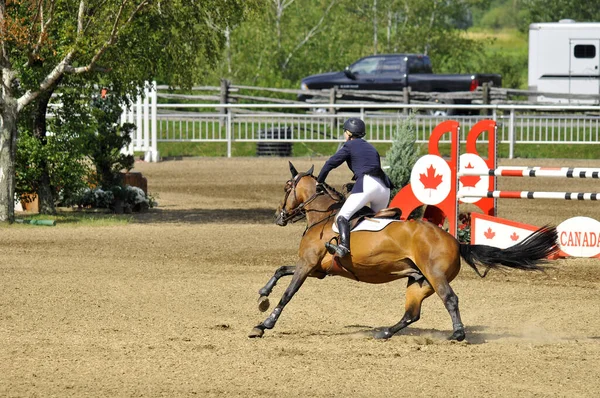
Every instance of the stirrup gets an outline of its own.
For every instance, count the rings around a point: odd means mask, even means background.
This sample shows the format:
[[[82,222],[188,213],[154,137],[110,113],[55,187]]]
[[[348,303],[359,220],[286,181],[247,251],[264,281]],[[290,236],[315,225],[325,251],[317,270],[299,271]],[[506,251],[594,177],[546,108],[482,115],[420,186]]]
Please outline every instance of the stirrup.
[[[337,245],[327,242],[326,241],[325,246],[328,252],[333,255],[333,254],[337,254],[339,257],[343,257],[347,256],[350,252],[351,251],[347,248],[341,245]]]

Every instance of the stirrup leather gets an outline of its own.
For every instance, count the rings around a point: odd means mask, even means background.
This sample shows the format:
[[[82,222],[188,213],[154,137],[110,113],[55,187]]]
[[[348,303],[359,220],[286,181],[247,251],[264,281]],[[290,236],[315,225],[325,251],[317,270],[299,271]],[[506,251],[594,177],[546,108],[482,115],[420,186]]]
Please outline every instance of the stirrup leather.
[[[330,240],[326,245],[327,250],[331,254],[336,254],[340,257],[346,257],[350,252],[350,222],[345,218],[340,216],[337,220],[337,225],[339,232],[339,238],[333,238],[337,241],[337,245],[332,244]]]
[[[325,242],[325,246],[329,254],[335,255],[336,254],[340,257],[344,257],[350,253],[349,249],[341,245],[337,245],[330,242]]]

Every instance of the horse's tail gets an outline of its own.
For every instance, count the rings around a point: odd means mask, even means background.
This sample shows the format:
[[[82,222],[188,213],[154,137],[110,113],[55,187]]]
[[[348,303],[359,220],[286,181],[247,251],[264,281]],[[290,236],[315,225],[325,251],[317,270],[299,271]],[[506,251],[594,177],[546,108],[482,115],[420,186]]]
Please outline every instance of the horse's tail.
[[[460,244],[460,254],[464,259],[477,273],[482,278],[486,276],[487,272],[491,269],[505,267],[515,269],[540,271],[544,269],[540,264],[545,264],[548,258],[559,251],[557,231],[555,227],[544,226],[531,234],[525,239],[516,245],[503,249],[485,245],[480,245]],[[477,265],[488,267],[482,275],[477,268]]]

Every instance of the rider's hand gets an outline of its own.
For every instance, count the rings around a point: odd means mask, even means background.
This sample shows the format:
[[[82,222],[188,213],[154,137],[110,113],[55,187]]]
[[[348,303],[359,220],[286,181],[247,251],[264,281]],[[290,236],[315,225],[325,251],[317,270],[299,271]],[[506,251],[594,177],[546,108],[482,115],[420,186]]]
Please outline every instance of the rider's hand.
[[[326,191],[326,189],[323,183],[317,183],[316,188],[316,193],[325,193]]]

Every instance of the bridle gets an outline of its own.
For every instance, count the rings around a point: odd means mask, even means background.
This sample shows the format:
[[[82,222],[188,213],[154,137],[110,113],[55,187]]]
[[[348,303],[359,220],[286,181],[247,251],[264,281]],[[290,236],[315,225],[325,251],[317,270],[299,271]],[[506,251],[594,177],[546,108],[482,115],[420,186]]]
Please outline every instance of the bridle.
[[[285,224],[289,222],[294,223],[301,220],[306,217],[306,211],[305,207],[317,198],[321,193],[317,192],[310,197],[305,201],[301,203],[289,212],[285,208],[290,194],[293,193],[295,202],[297,200],[296,187],[301,178],[310,174],[299,174],[287,181],[285,187],[285,195],[280,213],[278,219]]]
[[[321,192],[316,192],[303,202],[299,204],[293,209],[288,212],[285,208],[289,197],[293,192],[294,198],[297,201],[296,187],[301,178],[308,176],[315,178],[312,174],[302,173],[287,181],[285,187],[286,192],[281,210],[278,216],[278,223],[282,223],[284,225],[289,222],[294,223],[305,218],[308,211],[320,212],[324,213],[329,212],[330,214],[310,225],[306,228],[305,232],[312,227],[321,223],[333,217],[335,214],[330,212],[337,207],[341,207],[339,200],[334,198],[329,191]],[[307,209],[306,206],[313,202],[317,198],[322,195],[327,195],[336,200],[336,204],[324,210],[314,209]]]

